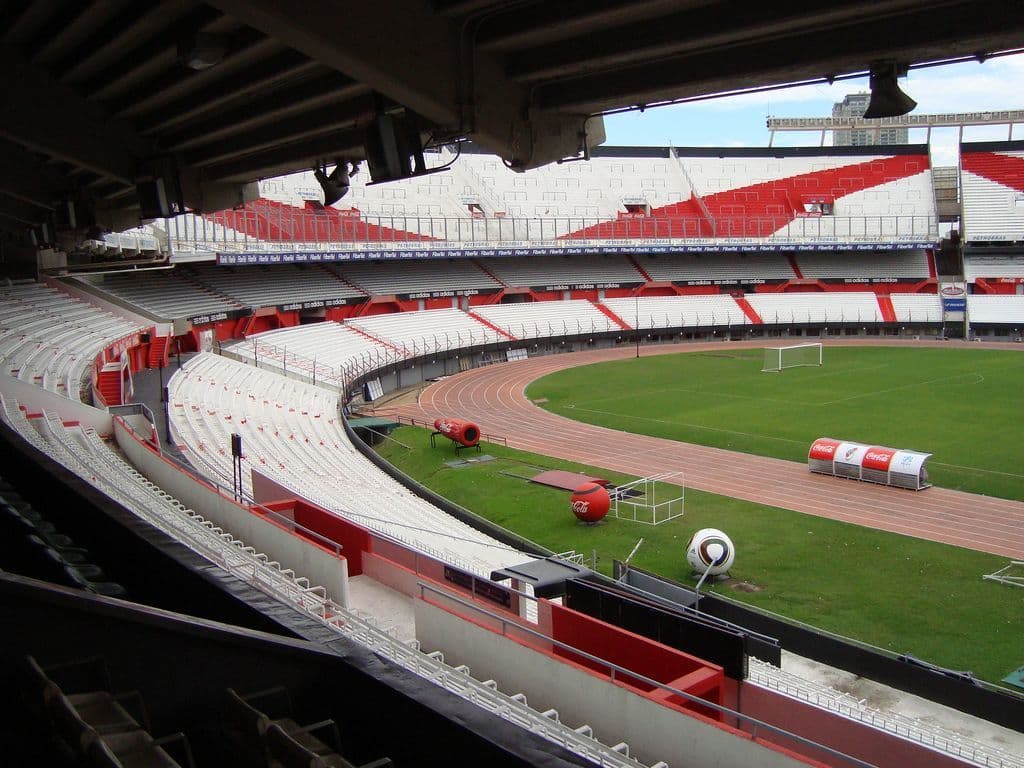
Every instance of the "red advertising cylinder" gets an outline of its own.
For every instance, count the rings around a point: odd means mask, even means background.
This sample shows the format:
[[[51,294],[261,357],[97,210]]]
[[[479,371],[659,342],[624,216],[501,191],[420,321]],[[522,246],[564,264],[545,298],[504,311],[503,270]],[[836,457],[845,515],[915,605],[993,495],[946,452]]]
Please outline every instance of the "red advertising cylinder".
[[[458,419],[442,418],[434,421],[435,430],[453,441],[467,447],[474,447],[478,445],[480,440],[480,428],[474,423]]]

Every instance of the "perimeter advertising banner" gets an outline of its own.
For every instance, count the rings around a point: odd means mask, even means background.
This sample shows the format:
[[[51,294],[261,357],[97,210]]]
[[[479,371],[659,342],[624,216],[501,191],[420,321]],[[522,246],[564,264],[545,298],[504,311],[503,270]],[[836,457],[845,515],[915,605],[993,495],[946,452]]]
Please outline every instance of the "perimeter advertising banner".
[[[705,239],[673,242],[651,240],[639,241],[603,241],[599,243],[546,245],[505,243],[501,246],[479,247],[475,244],[427,243],[400,243],[390,246],[379,244],[354,244],[350,250],[320,250],[221,252],[216,254],[218,264],[227,266],[266,265],[290,263],[329,263],[376,260],[482,258],[540,256],[677,254],[712,253],[826,251],[832,252],[881,251],[914,251],[935,248],[935,243],[924,240],[890,242],[856,242],[829,240],[811,243],[772,243],[760,241],[729,241]]]

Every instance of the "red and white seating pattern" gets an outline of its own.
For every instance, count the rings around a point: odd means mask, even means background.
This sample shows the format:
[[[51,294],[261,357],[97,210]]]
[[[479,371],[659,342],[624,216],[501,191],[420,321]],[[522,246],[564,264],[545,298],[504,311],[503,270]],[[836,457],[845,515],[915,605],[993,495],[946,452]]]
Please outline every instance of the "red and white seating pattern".
[[[963,213],[963,234],[966,242],[1024,242],[1024,142],[1006,142],[997,144],[1000,149],[989,149],[987,144],[981,145],[984,149],[967,144],[961,144],[961,174]]]
[[[589,162],[547,166],[521,174],[510,171],[495,157],[466,151],[447,172],[381,186],[367,186],[368,173],[357,174],[341,207],[324,209],[311,202],[322,195],[310,172],[263,183],[262,197],[239,210],[223,211],[203,218],[181,217],[168,223],[168,234],[174,242],[221,243],[221,250],[256,250],[300,243],[368,243],[538,241],[561,239],[702,238],[784,238],[796,241],[847,241],[921,239],[935,236],[935,209],[927,151],[910,154],[830,154],[827,148],[816,154],[766,150],[760,155],[722,150],[720,157],[697,151],[608,147],[595,154]],[[430,160],[437,165],[454,158],[444,151]]]

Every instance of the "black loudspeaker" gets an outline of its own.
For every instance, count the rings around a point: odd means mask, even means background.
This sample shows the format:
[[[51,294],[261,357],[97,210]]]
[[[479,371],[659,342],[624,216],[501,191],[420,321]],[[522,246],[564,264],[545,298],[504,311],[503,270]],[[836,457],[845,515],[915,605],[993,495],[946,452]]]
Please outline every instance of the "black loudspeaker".
[[[367,129],[364,142],[364,146],[372,182],[376,183],[405,178],[425,172],[425,165],[419,133],[414,120],[408,117],[400,118],[387,114],[379,115]]]
[[[242,451],[242,439],[240,434],[234,433],[231,436],[231,449],[233,457],[240,458],[243,456]]]
[[[151,340],[151,334],[147,332],[142,332],[140,335],[140,344],[148,344]]]
[[[910,112],[917,106],[917,102],[911,98],[899,88],[897,81],[899,71],[896,64],[872,67],[870,78],[871,97],[863,117],[867,119],[901,116]]]
[[[160,177],[144,177],[136,181],[136,188],[140,206],[140,215],[142,219],[153,219],[170,217],[172,213],[164,179]]]
[[[143,161],[139,167],[136,178],[136,191],[140,207],[140,217],[144,219],[167,218],[184,212],[184,202],[175,160],[169,156],[160,156]]]

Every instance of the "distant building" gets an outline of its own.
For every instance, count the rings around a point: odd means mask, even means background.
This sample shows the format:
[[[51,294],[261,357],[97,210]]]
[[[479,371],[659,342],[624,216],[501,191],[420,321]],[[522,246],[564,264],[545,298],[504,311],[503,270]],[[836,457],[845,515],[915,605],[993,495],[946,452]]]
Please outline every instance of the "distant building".
[[[879,129],[867,129],[837,130],[833,131],[834,141],[834,146],[855,146],[908,144],[908,128],[884,127]],[[863,93],[849,94],[840,102],[834,104],[832,110],[832,117],[862,117],[867,108],[870,98],[870,93]]]

